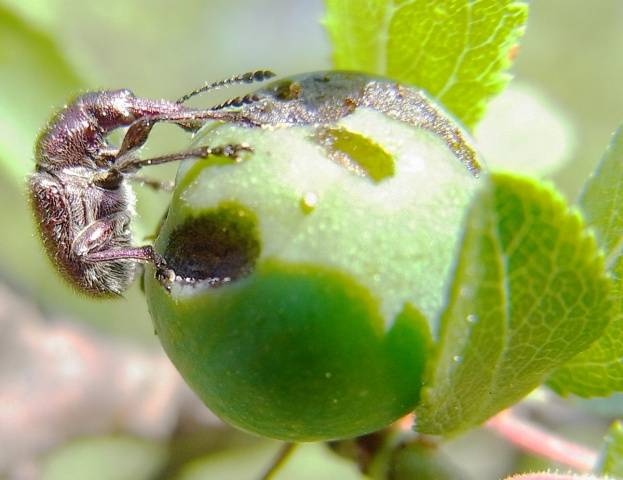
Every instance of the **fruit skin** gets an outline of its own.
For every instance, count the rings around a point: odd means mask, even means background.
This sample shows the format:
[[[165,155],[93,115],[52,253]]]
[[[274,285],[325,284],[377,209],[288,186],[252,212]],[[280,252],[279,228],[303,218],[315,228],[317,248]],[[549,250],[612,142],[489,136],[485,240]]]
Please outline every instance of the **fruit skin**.
[[[299,125],[246,128],[233,125],[209,126],[197,138],[204,145],[249,144],[254,151],[237,162],[214,157],[181,165],[170,209],[160,229],[155,246],[181,277],[201,275],[204,281],[191,285],[175,281],[170,293],[160,285],[150,267],[146,269],[145,290],[154,325],[165,350],[187,382],[216,414],[235,426],[268,437],[296,441],[314,441],[352,437],[383,428],[417,406],[436,319],[443,302],[445,285],[460,238],[462,216],[480,183],[472,168],[453,154],[446,139],[370,108],[355,109],[329,126]],[[202,221],[208,226],[205,241],[197,239]],[[182,236],[178,232],[192,224],[192,233]],[[172,245],[185,237],[188,244]]]
[[[350,437],[379,429],[413,409],[418,400],[429,341],[427,321],[413,308],[407,305],[387,333],[376,303],[367,290],[342,273],[319,267],[270,261],[259,264],[254,273],[237,284],[177,303],[156,281],[148,277],[146,288],[156,329],[165,349],[188,383],[217,415],[237,427],[266,436],[285,440],[310,441]]]

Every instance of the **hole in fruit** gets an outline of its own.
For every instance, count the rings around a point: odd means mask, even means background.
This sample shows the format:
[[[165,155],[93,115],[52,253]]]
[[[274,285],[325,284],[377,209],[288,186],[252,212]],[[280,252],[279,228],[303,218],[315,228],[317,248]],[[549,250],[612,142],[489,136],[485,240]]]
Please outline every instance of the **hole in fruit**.
[[[367,177],[377,183],[395,174],[395,162],[393,157],[379,145],[370,139],[362,135],[343,128],[331,128],[323,127],[318,129],[312,138],[326,149],[331,159],[357,175]]]
[[[181,280],[189,283],[200,282],[216,287],[243,278],[252,272],[260,252],[260,244],[255,215],[250,210],[236,203],[226,203],[213,210],[206,211],[197,216],[191,217],[171,233],[164,256],[169,266]]]

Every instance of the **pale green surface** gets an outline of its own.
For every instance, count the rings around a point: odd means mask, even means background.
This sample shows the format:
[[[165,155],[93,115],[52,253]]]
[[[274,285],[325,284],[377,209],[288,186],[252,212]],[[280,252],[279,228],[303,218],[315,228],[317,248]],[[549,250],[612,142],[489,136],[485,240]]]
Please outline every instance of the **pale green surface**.
[[[315,140],[313,126],[253,129],[226,124],[198,135],[197,144],[217,145],[246,142],[253,150],[234,163],[204,160],[183,164],[171,208],[155,245],[163,255],[172,243],[174,229],[193,217],[212,215],[221,205],[235,203],[246,218],[255,217],[261,251],[250,275],[217,288],[174,284],[170,295],[147,272],[146,293],[158,335],[171,359],[188,382],[214,412],[236,426],[274,438],[308,440],[351,437],[381,428],[413,409],[419,399],[421,372],[429,349],[418,323],[438,318],[467,206],[481,183],[451,152],[443,140],[428,132],[391,119],[376,111],[361,109],[340,121],[338,126],[368,138],[393,157],[395,174],[376,180],[360,175],[331,160]],[[410,305],[426,314],[426,320],[418,313],[402,327],[397,315]],[[302,198],[311,193],[317,197],[316,206],[307,214],[299,207]],[[385,156],[372,155],[366,161],[387,161]],[[395,345],[383,347],[393,337],[401,341]]]
[[[198,460],[185,469],[175,480],[257,480],[270,464],[280,447],[278,444],[267,444],[259,447],[243,449],[219,453]],[[364,480],[364,476],[360,474],[354,464],[333,454],[326,446],[318,443],[300,445],[291,456],[283,467],[271,480]]]
[[[556,391],[562,394],[573,393],[584,397],[605,396],[611,393],[623,391],[623,317],[622,313],[623,291],[623,259],[621,255],[623,224],[623,128],[620,128],[615,134],[601,162],[593,176],[587,181],[580,201],[580,206],[588,224],[593,230],[606,256],[606,265],[615,280],[614,297],[616,301],[617,313],[601,337],[586,351],[575,357],[555,374],[548,382]]]
[[[29,25],[0,5],[0,92],[4,92],[0,96],[0,172],[11,176],[13,181],[22,186],[25,175],[33,169],[33,143],[44,122],[51,113],[49,101],[54,98],[59,105],[65,102],[68,96],[81,88],[82,84],[78,76],[67,63],[49,36]]]
[[[273,257],[293,263],[315,263],[340,269],[352,275],[382,301],[381,308],[387,323],[401,311],[405,302],[414,304],[430,319],[434,319],[442,305],[445,284],[459,237],[464,211],[479,183],[437,137],[388,118],[375,111],[359,111],[341,121],[340,125],[369,138],[395,157],[396,174],[379,182],[358,176],[327,158],[323,151],[310,138],[311,130],[305,127],[269,130],[252,130],[226,126],[209,132],[198,142],[216,145],[230,143],[248,142],[256,150],[240,164],[203,168],[196,178],[198,163],[184,163],[178,175],[178,182],[191,183],[181,194],[181,200],[189,209],[214,207],[223,201],[233,200],[253,210],[258,216],[262,249],[260,260]],[[314,193],[319,201],[311,214],[305,214],[300,207],[300,201],[306,193]]]
[[[621,0],[600,0],[588,3],[584,0],[531,0],[527,30],[513,68],[517,80],[532,84],[567,113],[567,117],[575,129],[575,146],[569,166],[556,173],[555,183],[570,200],[574,200],[589,174],[593,171],[614,129],[622,123],[623,99],[620,87],[623,83],[623,57],[620,53],[623,42],[623,20]],[[526,143],[534,140],[530,137],[525,137]]]
[[[545,177],[563,169],[572,158],[580,140],[577,130],[571,122],[566,108],[554,102],[533,84],[514,80],[508,87],[490,102],[484,116],[478,124],[474,133],[476,142],[491,171],[504,171],[540,177]]]
[[[619,478],[623,477],[623,425],[620,421],[616,421],[607,432],[602,449],[596,472],[610,477]]]
[[[503,72],[510,66],[509,49],[516,43],[523,32],[527,14],[527,3],[510,0],[418,0],[371,0],[364,3],[345,0],[326,0],[327,12],[325,23],[334,45],[334,68],[364,71],[383,75],[425,89],[468,127],[472,127],[483,114],[486,100],[503,89],[510,77]]]
[[[446,434],[455,433],[479,424],[502,409],[515,403],[541,383],[549,373],[586,348],[601,334],[609,319],[611,304],[608,297],[610,283],[603,273],[603,261],[599,255],[593,238],[585,233],[579,216],[569,213],[565,205],[553,191],[531,181],[507,175],[496,174],[474,204],[467,220],[465,235],[447,307],[442,317],[438,358],[425,387],[422,404],[417,410],[417,429],[425,433]]]
[[[623,245],[623,126],[614,135],[606,152],[596,170],[587,181],[579,201],[583,213],[587,224],[594,230],[601,248],[605,251],[607,266],[612,266],[620,255]]]
[[[82,83],[50,36],[34,27],[0,6],[0,122],[0,224],[5,225],[0,244],[0,275],[9,279],[13,285],[27,292],[32,292],[35,301],[72,314],[104,329],[148,340],[153,338],[145,303],[135,285],[127,294],[125,299],[105,302],[91,300],[73,291],[63,280],[46,257],[40,240],[37,235],[26,192],[26,175],[34,170],[33,146],[38,133],[53,112],[82,88]]]
[[[94,437],[96,438],[80,439],[65,445],[53,452],[46,460],[43,467],[42,480],[74,480],[78,479],[101,480],[152,480],[166,462],[167,456],[165,448],[157,444],[129,437]]]

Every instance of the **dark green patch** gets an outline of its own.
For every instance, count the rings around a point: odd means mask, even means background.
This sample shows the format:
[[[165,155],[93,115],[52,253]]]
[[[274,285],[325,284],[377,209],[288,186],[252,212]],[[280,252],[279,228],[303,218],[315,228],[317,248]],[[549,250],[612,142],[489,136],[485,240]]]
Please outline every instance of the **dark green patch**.
[[[310,264],[291,264],[272,259],[258,263],[253,273],[235,288],[208,290],[181,300],[174,299],[158,286],[156,296],[148,289],[152,314],[164,347],[187,381],[214,412],[235,425],[266,436],[297,441],[310,441],[352,437],[380,429],[414,409],[419,399],[423,373],[431,342],[426,318],[414,307],[407,304],[395,318],[391,328],[387,331],[377,298],[353,277],[338,270]]]
[[[386,151],[379,145],[367,137],[343,128],[320,128],[313,138],[326,148],[332,159],[357,174],[371,178],[375,183],[395,175],[395,162],[393,156]]]
[[[218,286],[246,276],[252,271],[260,252],[259,234],[257,230],[257,221],[254,214],[246,208],[233,202],[220,204],[218,208],[206,211],[200,215],[188,219],[171,233],[164,256],[169,266],[181,277],[195,281],[207,281],[213,286]]]

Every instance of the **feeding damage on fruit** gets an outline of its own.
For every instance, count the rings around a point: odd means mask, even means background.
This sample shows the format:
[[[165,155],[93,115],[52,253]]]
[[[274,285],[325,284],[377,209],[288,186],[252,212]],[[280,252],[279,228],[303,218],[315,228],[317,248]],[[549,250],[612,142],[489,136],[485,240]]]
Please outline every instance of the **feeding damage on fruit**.
[[[236,107],[254,126],[222,124],[205,128],[194,142],[214,144],[246,144],[251,150],[240,162],[215,158],[185,164],[180,171],[171,215],[159,240],[159,248],[172,273],[163,284],[177,290],[191,284],[218,286],[230,281],[229,275],[219,273],[209,244],[199,259],[191,241],[187,258],[171,259],[170,232],[188,219],[232,200],[248,207],[257,217],[261,257],[330,265],[362,278],[366,287],[384,299],[381,306],[385,320],[389,325],[407,298],[432,317],[442,301],[440,281],[419,281],[420,276],[445,279],[462,213],[456,206],[468,201],[477,186],[476,178],[481,169],[467,133],[422,92],[387,79],[349,72],[316,72],[274,82],[253,93],[254,101]],[[418,245],[426,252],[442,243],[447,241],[448,249],[432,258],[420,253]],[[411,265],[418,273],[413,280],[409,269]]]
[[[255,215],[248,209],[234,202],[220,204],[216,209],[206,211],[188,219],[172,231],[164,255],[168,265],[176,274],[176,281],[183,283],[196,283],[212,287],[218,287],[248,276],[253,270],[261,249]]]
[[[317,129],[312,138],[318,143],[324,147],[330,159],[334,161],[356,175],[369,178],[377,183],[395,174],[395,162],[393,156],[372,140],[362,135],[340,127],[338,128],[322,127]]]

